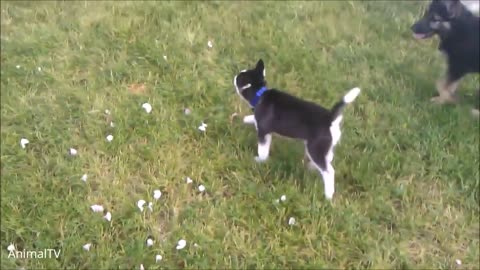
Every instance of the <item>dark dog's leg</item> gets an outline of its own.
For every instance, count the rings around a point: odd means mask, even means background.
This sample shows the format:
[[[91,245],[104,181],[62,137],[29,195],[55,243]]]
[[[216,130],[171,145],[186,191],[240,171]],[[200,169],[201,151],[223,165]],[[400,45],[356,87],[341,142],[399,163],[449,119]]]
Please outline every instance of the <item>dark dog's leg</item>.
[[[464,73],[456,71],[455,68],[450,67],[446,75],[442,78],[438,80],[436,86],[439,96],[431,98],[431,101],[437,104],[447,104],[445,103],[453,104],[457,103],[458,100],[456,95],[456,91],[461,78],[463,77]]]
[[[477,99],[476,99],[477,101],[476,108],[473,108],[471,111],[472,115],[476,118],[480,118],[480,90],[479,88],[477,95]]]
[[[439,96],[434,97],[430,100],[437,104],[454,104],[458,101],[456,96],[455,93],[458,86],[459,80],[452,81],[452,80],[448,78],[447,79],[442,79],[438,80],[436,85]]]
[[[258,156],[255,157],[255,161],[258,162],[263,162],[267,160],[268,159],[271,142],[272,138],[271,134],[267,133],[263,128],[259,127],[257,127],[258,145]]]

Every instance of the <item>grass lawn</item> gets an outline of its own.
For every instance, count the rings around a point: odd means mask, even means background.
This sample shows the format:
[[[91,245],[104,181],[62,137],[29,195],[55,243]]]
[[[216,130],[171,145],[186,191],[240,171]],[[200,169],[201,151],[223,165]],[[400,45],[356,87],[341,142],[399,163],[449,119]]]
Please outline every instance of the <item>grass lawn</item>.
[[[425,3],[410,1],[238,2],[1,2],[1,269],[138,269],[142,263],[145,269],[212,268],[330,268],[479,269],[479,123],[469,115],[479,83],[479,76],[469,75],[459,88],[464,100],[459,106],[436,106],[428,101],[435,93],[435,81],[446,66],[437,49],[437,39],[415,41],[408,27],[420,16]],[[265,61],[269,85],[330,107],[355,85],[363,89],[358,99],[345,110],[342,137],[335,154],[336,192],[332,202],[325,201],[321,177],[303,166],[303,143],[274,136],[270,160],[264,164],[255,164],[256,135],[253,127],[244,125],[240,119],[251,112],[235,93],[231,80],[238,71],[253,66],[260,57]],[[12,242],[18,250],[62,249],[58,259],[10,259],[7,248]],[[113,215],[110,223],[89,208],[98,203]],[[154,107],[150,115],[141,108],[146,101]],[[187,241],[185,249],[175,249],[180,238]],[[147,202],[142,213],[136,204],[141,198]],[[152,198],[156,188],[163,192],[159,201]],[[208,126],[205,134],[197,129],[203,120]],[[30,141],[23,150],[19,143],[23,137]],[[153,238],[154,246],[146,246],[147,237]],[[70,147],[79,151],[75,157],[69,154]],[[198,185],[206,186],[205,192],[198,192]],[[81,246],[92,243],[89,252]],[[111,143],[106,140],[108,134],[114,135]],[[287,200],[275,202],[284,194]],[[146,207],[153,201],[153,212]],[[287,223],[294,216],[296,225]],[[155,263],[157,254],[164,259]],[[234,111],[240,116],[231,120]],[[80,180],[87,173],[87,182]]]

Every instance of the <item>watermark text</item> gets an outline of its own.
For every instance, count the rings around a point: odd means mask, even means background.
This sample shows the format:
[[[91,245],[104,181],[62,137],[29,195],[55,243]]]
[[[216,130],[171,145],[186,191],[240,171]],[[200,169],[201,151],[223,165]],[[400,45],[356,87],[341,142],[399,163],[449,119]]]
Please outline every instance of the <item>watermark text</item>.
[[[61,249],[54,249],[32,250],[27,250],[23,249],[25,250],[13,250],[9,251],[9,253],[8,258],[23,259],[48,259],[59,258],[61,253]]]

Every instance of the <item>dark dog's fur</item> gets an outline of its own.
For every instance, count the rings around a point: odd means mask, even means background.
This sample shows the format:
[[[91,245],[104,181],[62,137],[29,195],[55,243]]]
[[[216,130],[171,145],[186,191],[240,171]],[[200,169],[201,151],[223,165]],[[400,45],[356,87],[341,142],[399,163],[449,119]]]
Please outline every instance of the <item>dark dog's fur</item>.
[[[325,195],[328,199],[332,198],[334,191],[334,169],[331,164],[334,155],[333,151],[341,136],[340,126],[343,108],[354,100],[360,92],[359,88],[352,89],[331,109],[326,109],[314,103],[302,100],[279,90],[266,88],[264,61],[259,60],[255,68],[250,70],[243,70],[235,77],[233,82],[238,94],[253,107],[254,114],[244,117],[244,123],[255,124],[258,138],[258,155],[254,160],[261,162],[268,159],[272,133],[291,138],[304,140],[306,156],[310,161],[310,167],[318,169],[324,179]]]
[[[479,40],[480,30],[480,18],[474,15],[458,0],[433,0],[430,4],[424,16],[411,27],[415,38],[420,39],[428,38],[434,35],[438,35],[440,40],[439,49],[446,55],[448,68],[445,76],[437,82],[437,90],[440,96],[431,99],[437,103],[455,103],[456,99],[455,92],[459,82],[463,76],[469,73],[478,73],[480,70]],[[478,108],[472,112],[478,116]]]

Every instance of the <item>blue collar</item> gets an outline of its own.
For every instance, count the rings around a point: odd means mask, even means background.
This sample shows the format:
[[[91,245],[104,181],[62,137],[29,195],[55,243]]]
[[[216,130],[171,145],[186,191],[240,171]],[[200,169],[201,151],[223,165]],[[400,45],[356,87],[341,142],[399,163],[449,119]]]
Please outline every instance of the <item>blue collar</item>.
[[[254,107],[257,105],[262,95],[268,90],[266,86],[264,86],[258,90],[255,94],[255,95],[252,100],[249,101],[251,106]]]

